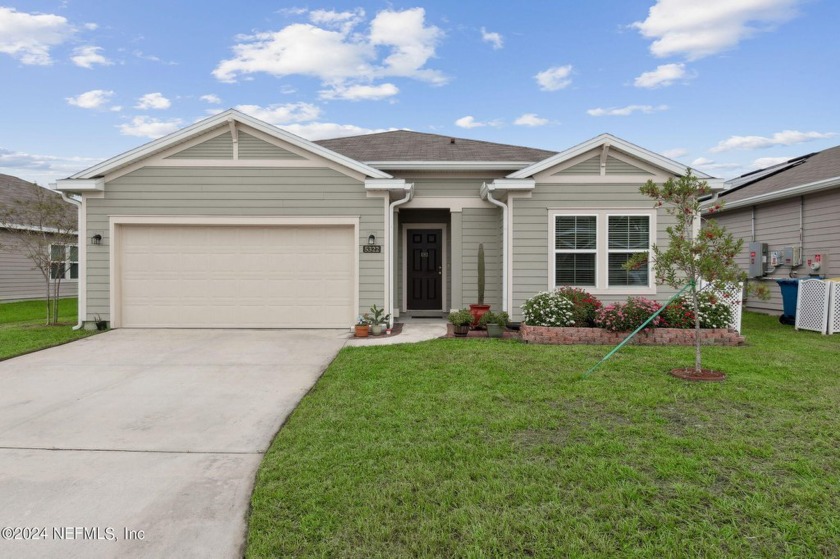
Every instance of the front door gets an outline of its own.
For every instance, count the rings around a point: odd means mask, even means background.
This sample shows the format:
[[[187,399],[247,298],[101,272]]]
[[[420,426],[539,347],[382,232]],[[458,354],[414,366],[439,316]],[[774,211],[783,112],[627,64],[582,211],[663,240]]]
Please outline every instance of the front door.
[[[407,229],[407,310],[441,310],[443,305],[442,296],[442,229]]]

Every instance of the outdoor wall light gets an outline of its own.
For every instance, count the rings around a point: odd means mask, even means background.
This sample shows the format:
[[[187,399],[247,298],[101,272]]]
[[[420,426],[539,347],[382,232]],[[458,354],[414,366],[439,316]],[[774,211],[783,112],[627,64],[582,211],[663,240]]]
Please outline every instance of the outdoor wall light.
[[[368,245],[375,245],[376,239],[375,235],[374,234],[370,234],[368,238]]]
[[[94,245],[101,245],[102,239],[102,235],[98,234],[96,234],[91,237],[91,244]]]

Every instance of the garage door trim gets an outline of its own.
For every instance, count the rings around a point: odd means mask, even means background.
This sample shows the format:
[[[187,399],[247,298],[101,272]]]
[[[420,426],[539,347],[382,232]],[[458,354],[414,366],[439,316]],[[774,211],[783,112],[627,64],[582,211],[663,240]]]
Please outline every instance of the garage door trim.
[[[121,243],[120,226],[129,225],[215,226],[352,226],[354,237],[358,243],[360,223],[360,217],[312,216],[275,216],[253,217],[223,216],[111,216],[109,220],[110,256],[111,267],[109,274],[110,302],[110,321],[113,328],[122,327],[120,285],[122,248]],[[359,250],[354,250],[353,277],[354,289],[353,309],[359,309]]]

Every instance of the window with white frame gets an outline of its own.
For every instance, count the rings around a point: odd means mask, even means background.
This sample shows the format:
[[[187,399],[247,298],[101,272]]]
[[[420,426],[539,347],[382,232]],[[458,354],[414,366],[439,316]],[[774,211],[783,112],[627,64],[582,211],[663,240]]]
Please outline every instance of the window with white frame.
[[[78,246],[74,245],[50,245],[50,275],[51,279],[62,279],[77,280],[79,271],[78,254]]]
[[[585,211],[557,210],[550,212],[553,240],[553,260],[550,264],[551,287],[570,286],[581,287],[593,292],[652,292],[653,288],[649,264],[628,270],[623,267],[631,256],[638,253],[649,254],[655,238],[655,210],[599,210]]]

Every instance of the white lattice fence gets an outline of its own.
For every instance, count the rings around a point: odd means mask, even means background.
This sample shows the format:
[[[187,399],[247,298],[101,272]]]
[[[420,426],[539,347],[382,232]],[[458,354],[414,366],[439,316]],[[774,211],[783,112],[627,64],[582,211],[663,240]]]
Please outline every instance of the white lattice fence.
[[[830,287],[831,282],[827,282],[820,280],[807,280],[799,282],[795,328],[800,329],[817,331],[826,334],[827,330],[829,311]]]
[[[743,289],[743,283],[729,284],[723,290],[714,289],[708,286],[708,289],[713,290],[716,295],[732,310],[732,321],[728,326],[740,333],[742,325]],[[707,288],[709,282],[701,281],[701,289]]]
[[[828,334],[840,333],[840,282],[828,282],[830,285],[830,300],[829,311]]]

